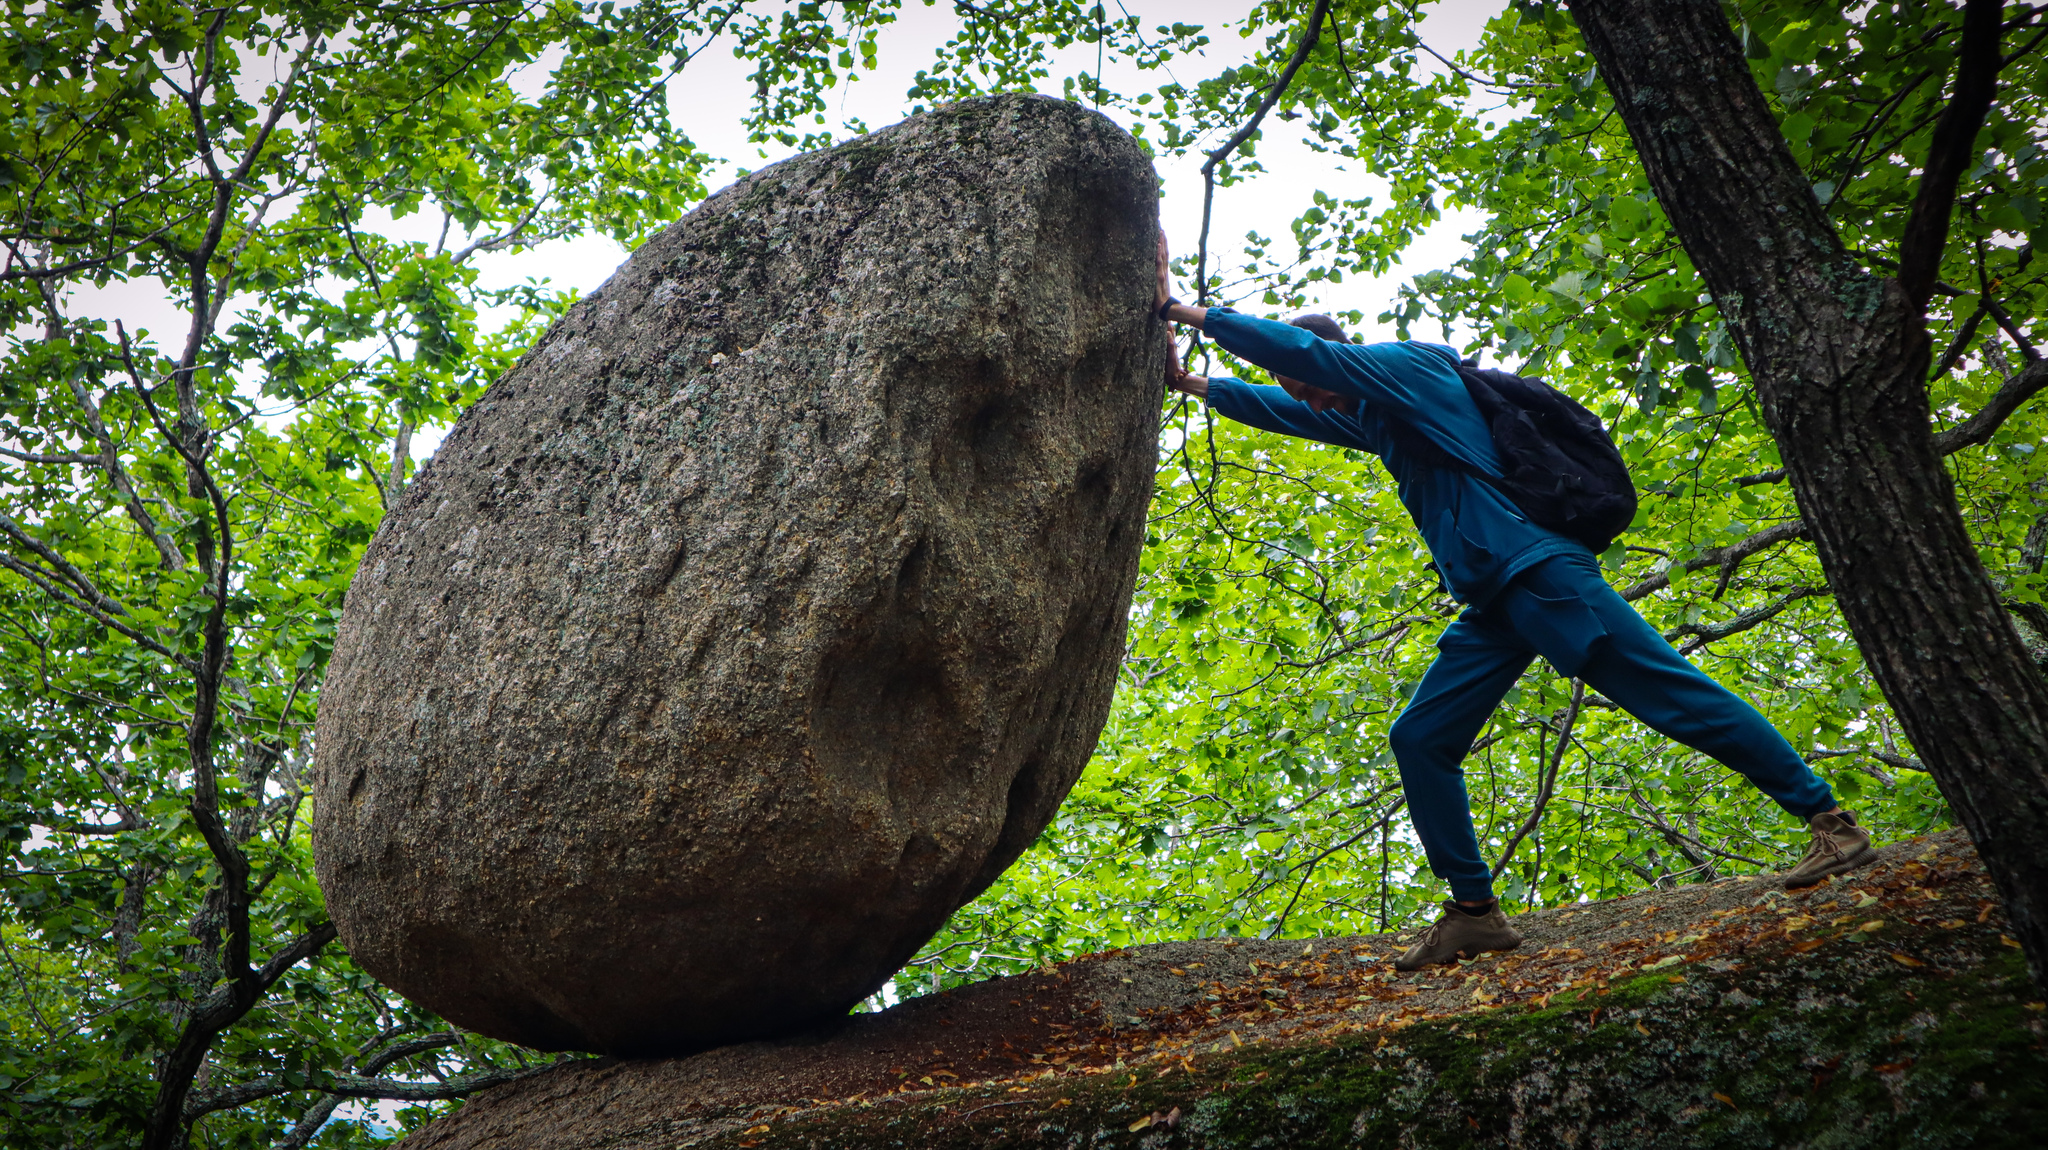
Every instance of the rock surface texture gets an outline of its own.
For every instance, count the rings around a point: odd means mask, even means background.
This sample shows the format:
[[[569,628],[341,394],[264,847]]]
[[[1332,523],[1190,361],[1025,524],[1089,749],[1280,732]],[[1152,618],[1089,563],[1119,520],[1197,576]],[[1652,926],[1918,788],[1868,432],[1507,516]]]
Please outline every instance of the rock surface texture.
[[[774,165],[725,190],[643,247],[466,412],[369,547],[350,593],[320,705],[314,837],[321,883],[344,942],[366,970],[455,1023],[536,1048],[670,1054],[792,1031],[847,1010],[1014,860],[1044,828],[1091,753],[1111,700],[1150,494],[1167,338],[1150,309],[1156,177],[1137,143],[1099,114],[1037,96],[953,104],[833,149]]]
[[[1413,934],[1282,940],[1199,939],[1128,948],[915,999],[798,1038],[742,1044],[674,1060],[573,1059],[488,1089],[403,1141],[403,1150],[1082,1150],[1316,1150],[1320,1148],[1675,1150],[1790,1148],[2039,1149],[2048,1116],[2048,1014],[1967,836],[1956,830],[1880,848],[1881,863],[1808,890],[1785,892],[1774,879],[1741,878],[1517,915],[1527,940],[1518,951],[1403,975],[1390,964]]]

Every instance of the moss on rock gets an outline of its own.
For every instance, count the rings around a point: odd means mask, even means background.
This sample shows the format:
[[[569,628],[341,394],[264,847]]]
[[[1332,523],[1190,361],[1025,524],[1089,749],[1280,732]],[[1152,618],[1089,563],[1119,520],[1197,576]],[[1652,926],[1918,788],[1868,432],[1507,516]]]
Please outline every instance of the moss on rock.
[[[2048,1120],[2048,1053],[2042,1041],[2043,1016],[2017,950],[1981,945],[1946,948],[1936,962],[1903,955],[1898,942],[1845,946],[1828,955],[1793,954],[1727,971],[1645,976],[1529,1009],[1503,1009],[1293,1046],[1253,1047],[1159,1072],[1149,1065],[1039,1092],[966,1092],[818,1111],[685,1145],[771,1147],[1168,1147],[1237,1148],[1538,1146],[1543,1147],[2035,1147]]]

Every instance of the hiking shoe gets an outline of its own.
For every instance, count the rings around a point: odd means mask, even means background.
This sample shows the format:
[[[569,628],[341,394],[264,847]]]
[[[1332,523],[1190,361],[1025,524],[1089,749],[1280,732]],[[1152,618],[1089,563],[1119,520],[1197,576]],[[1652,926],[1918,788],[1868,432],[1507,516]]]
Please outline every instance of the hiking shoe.
[[[1438,921],[1426,929],[1418,941],[1395,960],[1395,970],[1414,971],[1431,964],[1452,963],[1461,957],[1472,958],[1484,952],[1514,949],[1523,941],[1523,936],[1508,924],[1496,900],[1484,916],[1473,916],[1458,908],[1456,903],[1448,900],[1443,904],[1445,911]]]
[[[1784,875],[1784,885],[1791,889],[1810,887],[1829,877],[1876,861],[1878,853],[1871,847],[1869,833],[1860,827],[1853,812],[1844,810],[1839,813],[1824,813],[1813,816],[1809,821],[1812,841],[1800,862]]]

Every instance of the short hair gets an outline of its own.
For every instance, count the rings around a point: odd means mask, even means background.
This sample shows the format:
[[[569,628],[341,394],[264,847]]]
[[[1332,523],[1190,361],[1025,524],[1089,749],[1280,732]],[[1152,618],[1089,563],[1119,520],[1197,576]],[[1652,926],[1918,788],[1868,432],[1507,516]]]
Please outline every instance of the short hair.
[[[1351,342],[1340,326],[1328,315],[1317,313],[1299,315],[1290,321],[1290,325],[1307,330],[1327,341],[1346,343]]]

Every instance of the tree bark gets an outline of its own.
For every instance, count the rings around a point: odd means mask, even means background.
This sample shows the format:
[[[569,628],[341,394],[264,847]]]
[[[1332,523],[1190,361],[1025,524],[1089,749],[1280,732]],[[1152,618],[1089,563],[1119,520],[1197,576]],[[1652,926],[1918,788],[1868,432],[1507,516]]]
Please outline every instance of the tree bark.
[[[2002,890],[2036,982],[2048,987],[2048,685],[2031,663],[1978,558],[1931,434],[1927,385],[1931,347],[1921,303],[1897,280],[1871,275],[1849,256],[1786,144],[1718,3],[1707,0],[1570,0],[1570,8],[1610,89],[1664,210],[1731,326],[1837,602],[1874,676]],[[1938,248],[1954,198],[1924,190],[1908,231],[1916,249]],[[1956,102],[1991,96],[1965,62]],[[1966,146],[1983,117],[1954,114]],[[1939,229],[1924,214],[1939,211]]]

